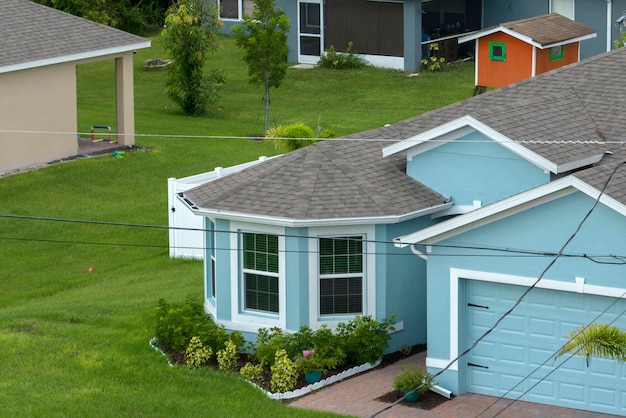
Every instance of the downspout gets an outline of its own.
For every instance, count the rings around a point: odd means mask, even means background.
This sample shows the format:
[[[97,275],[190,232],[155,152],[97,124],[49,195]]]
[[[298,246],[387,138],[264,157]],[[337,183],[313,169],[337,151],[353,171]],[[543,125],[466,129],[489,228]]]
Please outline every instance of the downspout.
[[[533,45],[532,50],[532,54],[531,73],[531,77],[535,77],[536,75],[536,61],[537,51],[537,47]]]
[[[412,244],[411,243],[410,248],[413,253],[414,254],[425,260],[427,260],[427,255],[419,250],[416,245],[417,244]]]
[[[606,50],[607,52],[611,50],[612,45],[612,41],[611,37],[612,33],[612,26],[613,22],[612,15],[612,0],[606,0],[607,9],[606,12],[606,23],[607,27],[606,28],[607,32],[606,39]],[[579,47],[579,52],[580,50],[580,45]]]

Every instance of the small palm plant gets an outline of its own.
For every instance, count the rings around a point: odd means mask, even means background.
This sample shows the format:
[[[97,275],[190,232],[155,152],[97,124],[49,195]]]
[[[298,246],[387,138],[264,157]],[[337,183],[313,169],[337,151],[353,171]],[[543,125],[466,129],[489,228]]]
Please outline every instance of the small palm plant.
[[[563,346],[557,355],[557,357],[570,353],[585,358],[588,366],[590,357],[593,356],[609,359],[615,359],[622,363],[626,363],[626,332],[613,325],[602,323],[593,323],[587,326],[583,326],[571,332],[567,338],[568,342]]]

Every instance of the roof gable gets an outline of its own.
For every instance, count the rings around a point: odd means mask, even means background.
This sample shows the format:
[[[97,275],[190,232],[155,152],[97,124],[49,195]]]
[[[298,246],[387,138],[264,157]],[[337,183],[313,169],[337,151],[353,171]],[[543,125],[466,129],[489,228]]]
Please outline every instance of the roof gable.
[[[599,162],[605,152],[604,138],[589,115],[584,104],[573,89],[568,89],[557,95],[533,97],[510,104],[504,104],[483,108],[473,109],[466,115],[437,127],[382,149],[385,156],[403,153],[410,156],[421,153],[466,134],[468,129],[477,131],[523,158],[547,171],[558,174]]]
[[[461,43],[487,36],[497,32],[502,32],[538,48],[543,49],[593,38],[597,36],[596,31],[580,23],[555,13],[548,14],[510,22],[503,23],[498,26],[479,31],[459,38],[459,43]]]
[[[0,5],[0,51],[0,73],[14,71],[41,66],[79,60],[129,51],[150,46],[150,41],[144,38],[93,22],[26,0],[1,0]]]
[[[468,231],[472,230],[531,208],[573,193],[579,191],[595,199],[600,195],[600,191],[575,176],[567,176],[531,190],[519,194],[468,213],[407,235],[394,238],[395,245],[399,247],[415,244],[433,244]],[[605,193],[600,198],[600,202],[626,217],[626,206]]]

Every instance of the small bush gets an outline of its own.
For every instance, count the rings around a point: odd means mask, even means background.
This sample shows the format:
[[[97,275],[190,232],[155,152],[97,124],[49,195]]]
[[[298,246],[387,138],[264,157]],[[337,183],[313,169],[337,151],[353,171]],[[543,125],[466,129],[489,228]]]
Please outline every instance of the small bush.
[[[243,378],[247,380],[255,383],[259,383],[262,379],[263,373],[263,364],[253,364],[248,362],[240,369],[240,373]]]
[[[237,367],[239,354],[238,354],[236,345],[230,340],[226,342],[225,347],[217,352],[217,360],[219,369],[223,371],[235,371]]]
[[[299,148],[302,148],[317,141],[310,139],[295,139],[298,138],[315,138],[315,133],[313,129],[304,123],[296,123],[291,125],[277,125],[269,128],[265,137],[267,141],[273,143],[275,148],[285,152],[289,152]]]
[[[213,354],[222,349],[227,341],[232,341],[236,347],[241,347],[244,343],[244,339],[241,333],[237,332],[228,333],[224,326],[219,326],[215,323],[210,315],[204,312],[202,304],[191,299],[179,304],[170,304],[161,298],[156,309],[157,313],[155,335],[160,342],[169,346],[181,353],[185,351],[192,337],[196,335],[205,346],[210,346]]]
[[[337,333],[340,337],[339,341],[343,342],[343,348],[346,354],[348,362],[352,362],[356,364],[370,363],[372,364],[381,359],[385,348],[390,338],[390,334],[394,329],[395,316],[392,316],[379,322],[371,318],[371,316],[358,316],[346,323],[339,323],[337,327]]]
[[[298,374],[296,364],[287,357],[287,352],[283,349],[277,349],[274,363],[271,367],[272,376],[271,379],[271,391],[277,393],[282,393],[294,389],[297,382]]]
[[[264,364],[270,367],[273,365],[275,360],[277,351],[282,348],[287,351],[287,347],[291,344],[289,342],[292,337],[288,334],[284,333],[280,328],[274,327],[269,329],[261,328],[257,335],[256,346],[254,350],[254,356],[257,363]]]
[[[401,391],[412,390],[418,388],[417,393],[426,393],[435,384],[433,375],[423,370],[417,366],[406,368],[406,369],[403,368],[401,373],[395,376],[393,384],[393,388]]]
[[[194,336],[190,341],[185,351],[185,362],[189,367],[193,368],[202,366],[206,364],[209,360],[212,355],[211,347],[205,347],[198,337]]]
[[[323,68],[338,69],[360,69],[369,65],[367,61],[354,50],[353,42],[349,42],[345,53],[337,52],[332,44],[321,56],[318,65]]]

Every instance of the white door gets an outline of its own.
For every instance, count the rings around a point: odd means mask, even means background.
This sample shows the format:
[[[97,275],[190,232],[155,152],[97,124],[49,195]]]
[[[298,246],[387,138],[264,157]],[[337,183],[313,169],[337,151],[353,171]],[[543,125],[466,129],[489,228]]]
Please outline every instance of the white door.
[[[298,61],[301,63],[317,63],[323,50],[323,29],[324,25],[323,18],[323,9],[322,0],[310,0],[302,1],[298,0],[299,13],[298,26]]]
[[[463,363],[466,368],[466,390],[470,392],[509,398],[516,398],[523,394],[522,400],[621,415],[626,414],[626,367],[616,361],[592,358],[588,367],[584,359],[573,357],[562,366],[555,369],[567,356],[554,361],[551,357],[565,342],[564,338],[571,330],[591,322],[608,307],[612,307],[596,321],[606,323],[618,318],[615,324],[621,328],[626,327],[626,318],[622,315],[626,309],[626,301],[620,300],[613,307],[614,298],[543,289],[533,289],[511,313],[467,355]],[[525,287],[472,280],[466,280],[466,348],[494,324],[499,317],[511,307],[524,291]]]

